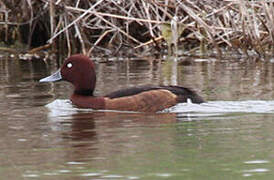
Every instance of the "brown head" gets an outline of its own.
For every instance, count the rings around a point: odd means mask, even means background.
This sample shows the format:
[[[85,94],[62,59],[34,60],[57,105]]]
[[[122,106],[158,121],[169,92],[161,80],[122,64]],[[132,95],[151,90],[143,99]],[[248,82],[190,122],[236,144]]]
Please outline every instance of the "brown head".
[[[53,81],[64,80],[70,82],[74,85],[75,89],[74,93],[76,94],[83,95],[93,95],[93,92],[95,88],[96,82],[96,76],[94,64],[91,59],[86,56],[80,54],[76,54],[67,58],[61,68],[56,72],[50,76],[42,79],[41,78],[40,82],[49,82]]]

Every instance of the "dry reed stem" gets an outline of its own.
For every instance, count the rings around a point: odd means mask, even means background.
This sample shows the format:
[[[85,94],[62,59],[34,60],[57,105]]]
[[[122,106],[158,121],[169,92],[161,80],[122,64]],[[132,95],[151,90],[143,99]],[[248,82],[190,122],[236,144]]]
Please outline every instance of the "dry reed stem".
[[[136,49],[137,49],[141,47],[149,45],[153,43],[161,40],[164,39],[163,36],[159,36],[161,37],[158,37],[152,40],[150,40],[135,47],[133,48]]]
[[[99,1],[95,4],[92,6],[77,18],[72,22],[64,28],[49,39],[49,43],[51,43],[53,39],[54,39],[59,35],[65,31],[73,25],[78,21],[82,19],[82,18],[88,14],[89,10],[93,9],[94,8],[104,0],[101,0]]]
[[[41,18],[48,17],[49,43],[65,38],[66,46],[69,54],[75,52],[73,43],[78,42],[81,52],[85,54],[90,54],[95,51],[110,51],[115,52],[124,47],[135,49],[135,51],[142,51],[145,45],[153,50],[153,42],[157,39],[157,44],[161,46],[165,50],[167,47],[165,41],[159,41],[163,36],[161,26],[163,24],[169,25],[172,31],[172,36],[176,38],[172,43],[179,50],[181,46],[189,48],[184,53],[197,51],[198,50],[215,48],[216,52],[221,56],[223,53],[223,49],[232,48],[247,55],[254,52],[261,56],[274,52],[274,2],[269,1],[215,0],[202,1],[196,0],[149,0],[119,0],[121,1],[111,0],[85,1],[81,0],[74,1],[70,0],[65,1],[59,0],[43,0],[39,1],[31,0],[19,0],[21,7],[14,3],[14,1],[0,0],[0,32],[4,32],[5,37],[0,39],[5,42],[10,40],[9,34],[13,28],[28,25],[33,28]],[[180,33],[177,27],[184,26],[184,33]],[[175,16],[179,18],[176,21],[175,25],[171,23]],[[17,19],[16,14],[21,15],[22,19]],[[114,46],[114,50],[106,49]],[[36,29],[32,28],[30,32]]]
[[[83,9],[79,8],[72,7],[68,6],[67,8],[66,6],[66,9],[74,11],[84,12],[88,13],[95,14],[102,16],[106,16],[108,17],[122,19],[128,21],[132,21],[145,22],[158,24],[165,23],[171,23],[169,22],[163,22],[155,20],[145,19],[139,18],[129,17],[113,14],[100,12],[88,10]]]
[[[90,49],[87,54],[89,57],[92,51],[95,47],[96,46],[97,46],[100,41],[109,33],[115,31],[111,29],[112,30],[108,30],[103,33],[97,40],[94,44]]]
[[[32,49],[27,52],[29,54],[33,54],[42,50],[48,49],[53,45],[51,44],[45,44],[45,45],[35,48]]]

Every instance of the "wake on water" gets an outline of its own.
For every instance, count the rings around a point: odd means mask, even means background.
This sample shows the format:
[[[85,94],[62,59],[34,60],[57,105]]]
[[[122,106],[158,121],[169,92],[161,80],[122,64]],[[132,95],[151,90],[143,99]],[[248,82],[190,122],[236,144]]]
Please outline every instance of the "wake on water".
[[[274,113],[274,101],[252,100],[246,101],[210,101],[205,103],[199,104],[194,104],[190,102],[188,103],[181,103],[174,106],[159,113],[171,113],[186,114],[190,114],[196,116],[209,116],[222,115],[232,113]],[[46,105],[46,106],[50,111],[55,112],[54,114],[55,116],[73,114],[79,112],[98,112],[97,110],[78,108],[71,104],[70,100],[58,99]],[[120,112],[118,111],[110,111],[113,112]],[[109,111],[105,110],[103,111]]]

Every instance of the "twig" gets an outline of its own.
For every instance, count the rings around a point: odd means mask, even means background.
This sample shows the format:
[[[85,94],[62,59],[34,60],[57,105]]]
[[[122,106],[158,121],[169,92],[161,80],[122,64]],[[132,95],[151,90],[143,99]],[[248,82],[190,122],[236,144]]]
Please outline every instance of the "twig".
[[[94,44],[89,50],[87,54],[87,56],[91,56],[90,55],[92,51],[99,42],[109,33],[115,31],[113,30],[108,30],[104,32],[97,40]]]
[[[49,49],[50,48],[52,44],[47,44],[36,48],[34,48],[28,51],[28,54],[33,54],[37,52],[42,50]]]
[[[57,33],[47,41],[50,43],[54,40],[52,39],[54,39],[58,36],[63,32],[67,30],[69,28],[74,24],[80,20],[89,13],[90,10],[93,9],[103,1],[104,0],[100,0],[97,2],[87,10],[84,11],[84,13],[72,22],[60,31]]]
[[[94,11],[82,9],[80,8],[78,8],[67,6],[66,9],[80,12],[84,12],[94,14],[101,16],[114,17],[114,18],[123,19],[129,21],[146,22],[158,24],[160,24],[164,23],[169,24],[169,22],[165,22],[154,20],[145,19],[129,17],[113,14],[106,13]]]
[[[15,54],[18,54],[18,51],[14,49],[10,48],[2,47],[0,47],[0,51],[4,51]]]
[[[139,48],[153,43],[160,40],[164,39],[163,36],[159,36],[161,37],[158,37],[154,39],[152,39],[135,47],[134,48],[134,49],[138,49]]]

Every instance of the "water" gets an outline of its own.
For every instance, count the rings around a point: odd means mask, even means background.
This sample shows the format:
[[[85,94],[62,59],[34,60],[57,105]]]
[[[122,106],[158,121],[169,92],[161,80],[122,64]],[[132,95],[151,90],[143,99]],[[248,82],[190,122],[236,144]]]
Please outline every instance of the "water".
[[[163,112],[152,114],[135,113],[131,112],[95,111],[87,109],[79,109],[70,104],[68,98],[72,91],[72,86],[67,82],[47,83],[38,83],[39,79],[48,75],[57,69],[55,62],[33,61],[22,61],[14,59],[1,59],[0,64],[0,112],[1,116],[0,127],[0,174],[3,179],[113,179],[232,179],[271,179],[274,174],[273,150],[274,146],[274,113],[273,74],[274,64],[265,62],[245,61],[241,60],[231,61],[208,60],[194,59],[190,65],[185,66],[178,62],[171,61],[162,63],[143,60],[101,63],[96,64],[98,79],[96,94],[104,94],[120,88],[145,84],[175,84],[191,87],[204,97],[208,102],[201,104],[182,103]]]

